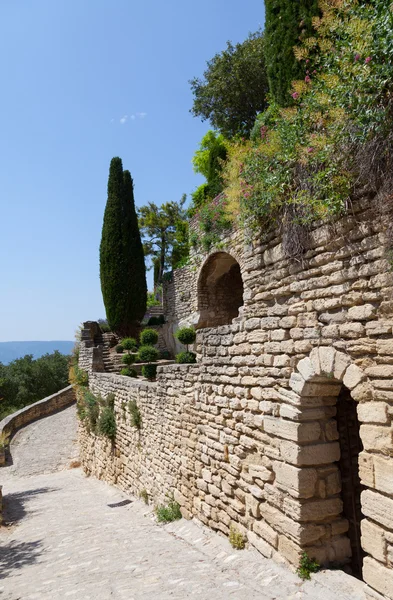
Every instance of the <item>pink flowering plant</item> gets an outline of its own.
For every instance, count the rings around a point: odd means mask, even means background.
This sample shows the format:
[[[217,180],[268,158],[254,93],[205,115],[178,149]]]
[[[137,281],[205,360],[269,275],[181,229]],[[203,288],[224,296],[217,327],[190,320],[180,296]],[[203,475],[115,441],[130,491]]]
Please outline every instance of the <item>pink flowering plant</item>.
[[[296,57],[304,66],[304,79],[293,82],[292,92],[293,106],[282,108],[270,103],[269,108],[258,116],[250,140],[233,142],[224,171],[225,197],[232,214],[236,211],[248,225],[273,224],[286,218],[289,206],[292,218],[306,224],[316,219],[325,219],[343,212],[347,207],[352,195],[365,186],[379,187],[376,180],[384,170],[392,173],[393,145],[392,123],[393,109],[393,3],[389,0],[370,0],[369,4],[355,0],[320,0],[321,16],[313,20],[315,35],[304,40],[301,46],[294,49]]]
[[[198,245],[201,245],[204,250],[208,251],[220,241],[222,235],[230,231],[232,223],[228,216],[227,209],[227,201],[224,195],[220,194],[210,202],[206,204],[201,208],[196,217],[200,233]]]

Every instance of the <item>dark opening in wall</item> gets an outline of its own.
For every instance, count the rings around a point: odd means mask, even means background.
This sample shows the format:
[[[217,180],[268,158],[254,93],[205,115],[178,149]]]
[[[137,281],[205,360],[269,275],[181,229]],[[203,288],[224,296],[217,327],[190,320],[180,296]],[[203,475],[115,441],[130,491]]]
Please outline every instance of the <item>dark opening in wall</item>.
[[[221,325],[230,324],[234,318],[238,316],[239,312],[239,307],[243,305],[243,283],[239,264],[233,257],[224,252],[218,252],[209,257],[204,266],[201,273],[198,284],[198,308],[200,315],[198,328],[215,327]]]
[[[341,496],[343,501],[343,514],[349,523],[348,534],[350,541],[352,553],[351,564],[352,574],[362,580],[362,573],[363,559],[365,554],[361,547],[361,536],[360,525],[362,517],[360,496],[363,488],[360,482],[359,471],[359,454],[363,449],[359,431],[359,423],[357,413],[357,404],[352,398],[348,389],[343,386],[337,400],[337,421],[341,456],[338,464],[340,469],[342,486]]]

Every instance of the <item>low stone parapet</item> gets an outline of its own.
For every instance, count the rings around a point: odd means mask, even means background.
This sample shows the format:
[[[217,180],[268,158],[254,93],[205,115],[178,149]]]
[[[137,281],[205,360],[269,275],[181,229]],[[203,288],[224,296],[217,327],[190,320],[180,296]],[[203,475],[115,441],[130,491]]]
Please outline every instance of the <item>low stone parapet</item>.
[[[3,432],[11,438],[16,431],[22,427],[36,420],[52,414],[63,408],[75,402],[75,394],[71,385],[59,391],[59,392],[21,409],[4,418],[0,423],[0,436]]]

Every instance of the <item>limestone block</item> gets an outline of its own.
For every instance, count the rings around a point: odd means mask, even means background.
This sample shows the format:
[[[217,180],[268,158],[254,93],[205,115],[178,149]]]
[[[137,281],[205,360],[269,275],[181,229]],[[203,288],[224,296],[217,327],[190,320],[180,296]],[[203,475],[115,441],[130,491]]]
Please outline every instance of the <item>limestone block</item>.
[[[363,336],[364,332],[364,326],[360,323],[355,322],[353,323],[349,323],[340,325],[339,328],[340,336],[346,339],[355,339]]]
[[[362,511],[365,516],[393,531],[393,499],[382,495],[375,491],[371,490],[364,490],[361,495],[361,499]]]
[[[287,496],[284,499],[283,507],[287,515],[296,521],[305,522],[313,522],[324,521],[329,518],[336,517],[340,515],[342,511],[342,500],[339,498],[335,498],[316,500],[305,502]]]
[[[375,488],[380,491],[393,496],[393,457],[387,458],[380,456],[374,455],[373,458],[374,472],[374,476]]]
[[[265,416],[264,423],[264,428],[265,432],[282,438],[301,442],[314,441],[318,440],[321,434],[320,424],[317,422],[307,422],[303,423],[288,421],[287,420],[275,417]]]
[[[377,340],[376,344],[377,352],[380,355],[393,355],[393,339],[389,339],[387,340]]]
[[[367,556],[364,560],[363,569],[363,578],[365,582],[382,594],[384,594],[389,598],[393,598],[393,570],[385,567],[371,557]]]
[[[262,516],[274,529],[291,537],[300,544],[306,544],[315,542],[321,538],[325,533],[325,527],[322,525],[318,525],[298,522],[293,520],[275,507],[265,502],[260,506]]]
[[[369,304],[365,304],[361,306],[354,306],[348,310],[348,315],[349,319],[356,321],[367,321],[376,317],[376,309],[373,305]]]
[[[340,448],[338,442],[333,442],[322,444],[302,446],[292,442],[283,440],[280,444],[280,452],[282,459],[292,464],[300,466],[314,466],[328,464],[338,461],[340,457]]]
[[[246,320],[244,324],[245,330],[248,331],[258,329],[260,329],[261,320],[257,318],[251,318],[247,320]]]
[[[277,549],[278,541],[278,535],[276,531],[269,525],[265,521],[261,520],[262,521],[255,521],[253,524],[253,530],[258,536],[262,538],[272,546]]]
[[[369,382],[365,382],[361,383],[351,390],[351,395],[354,400],[358,402],[364,402],[372,400],[374,397],[374,391],[372,386]]]
[[[370,423],[387,424],[389,420],[389,415],[388,411],[389,407],[386,402],[366,402],[362,403],[358,403],[357,410],[359,421],[363,423]]]
[[[351,364],[346,370],[343,380],[344,385],[350,390],[354,388],[365,379],[365,375],[363,371],[355,364]]]
[[[392,333],[392,322],[384,320],[373,321],[366,323],[365,328],[366,326],[366,331],[367,335],[372,336],[376,336],[381,335],[388,334]]]
[[[383,529],[367,519],[362,519],[361,524],[361,543],[363,550],[374,558],[382,562],[386,562],[386,554],[387,550],[386,545],[386,541]]]
[[[341,384],[338,384],[333,381],[332,383],[306,382],[300,373],[292,373],[291,378],[290,376],[289,384],[292,390],[304,396],[314,396],[318,397],[325,396],[337,396],[341,388]]]
[[[280,535],[278,542],[278,552],[290,563],[298,567],[302,552],[301,548],[295,543],[284,535]]]
[[[296,317],[294,316],[287,316],[280,319],[279,323],[279,327],[282,328],[286,329],[290,329],[294,327],[296,323]]]
[[[297,369],[304,381],[307,381],[313,378],[316,374],[315,370],[310,358],[306,356],[306,358],[300,360],[298,364],[297,365]]]
[[[374,480],[374,470],[373,455],[362,451],[359,455],[359,475],[362,484],[366,486],[371,488],[375,487]]]
[[[373,450],[387,453],[392,450],[393,440],[393,432],[390,427],[364,424],[360,426],[360,436],[365,450]]]
[[[336,352],[334,348],[327,346],[320,346],[319,349],[319,361],[320,369],[320,373],[328,376],[333,374]]]
[[[264,540],[260,538],[257,534],[252,531],[247,531],[247,538],[250,544],[260,552],[263,556],[267,558],[271,558],[273,553],[273,548]]]
[[[294,466],[283,462],[275,461],[273,464],[273,468],[276,476],[275,480],[278,486],[283,489],[296,498],[312,498],[315,494],[316,485],[318,478],[316,469],[297,468]]]
[[[334,369],[334,378],[340,381],[343,379],[345,372],[351,361],[350,357],[343,353],[338,351],[335,356]]]

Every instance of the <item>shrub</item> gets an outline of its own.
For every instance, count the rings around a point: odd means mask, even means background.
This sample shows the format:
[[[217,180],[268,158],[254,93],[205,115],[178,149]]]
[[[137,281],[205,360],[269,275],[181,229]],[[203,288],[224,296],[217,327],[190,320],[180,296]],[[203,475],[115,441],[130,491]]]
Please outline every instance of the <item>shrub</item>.
[[[230,530],[229,537],[229,541],[233,548],[240,550],[245,548],[245,545],[246,541],[244,536],[243,535],[235,526],[231,525]]]
[[[115,349],[116,353],[120,354],[124,352],[124,347],[120,344],[118,345],[117,345]]]
[[[142,420],[140,411],[135,400],[130,400],[128,404],[128,408],[130,413],[131,419],[131,424],[138,429],[140,429],[142,424]]]
[[[136,351],[138,346],[137,340],[134,338],[126,338],[122,340],[121,345],[125,350],[130,351]]]
[[[142,367],[142,375],[148,379],[149,381],[153,381],[156,379],[157,365],[155,364],[148,364],[143,366]]]
[[[122,358],[122,363],[129,366],[135,362],[135,355],[133,354],[125,354]]]
[[[142,346],[152,346],[157,343],[158,339],[158,334],[155,330],[151,329],[146,329],[141,332],[140,337],[140,342]]]
[[[178,330],[175,335],[178,340],[183,344],[187,346],[187,350],[188,350],[189,343],[190,344],[194,343],[196,338],[196,333],[194,328],[190,327],[183,327]]]
[[[196,354],[192,352],[187,351],[183,351],[176,355],[176,363],[180,364],[195,363],[196,363]]]
[[[146,489],[142,489],[140,492],[140,498],[146,503],[144,504],[148,504],[149,498],[148,493]]]
[[[180,510],[180,506],[172,497],[168,502],[167,506],[163,505],[158,506],[155,510],[158,522],[166,523],[183,518]]]
[[[320,565],[315,561],[309,558],[306,552],[303,552],[301,556],[300,562],[297,571],[296,571],[300,578],[304,580],[309,580],[311,577],[311,573],[316,573],[320,569]]]
[[[152,346],[146,345],[140,347],[138,353],[138,357],[141,362],[155,362],[158,358],[158,354],[159,356],[158,350]]]
[[[104,435],[113,441],[115,437],[116,433],[116,423],[114,411],[109,406],[105,406],[101,411],[98,422],[98,432]]]
[[[104,405],[109,407],[113,410],[114,409],[115,401],[115,395],[114,393],[110,393],[106,398],[104,402]]]
[[[124,367],[126,368],[122,368],[120,372],[121,375],[130,377],[137,378],[138,376],[138,374],[136,370],[128,367]]]
[[[98,400],[90,391],[86,391],[84,398],[84,403],[86,410],[86,415],[89,421],[90,429],[94,432],[96,432],[98,417],[99,419],[99,404]]]

